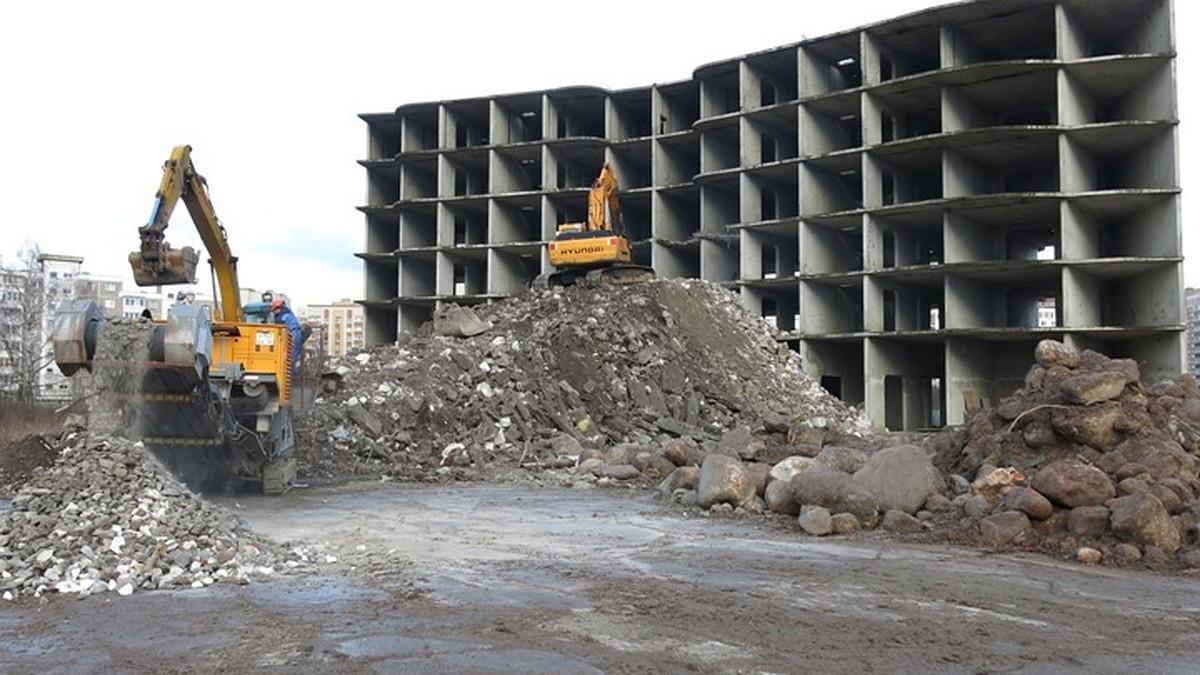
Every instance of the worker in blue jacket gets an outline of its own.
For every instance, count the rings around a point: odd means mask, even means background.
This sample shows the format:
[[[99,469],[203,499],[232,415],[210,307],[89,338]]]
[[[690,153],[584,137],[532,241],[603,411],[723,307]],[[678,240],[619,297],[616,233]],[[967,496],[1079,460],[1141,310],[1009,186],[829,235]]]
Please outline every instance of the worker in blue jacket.
[[[288,329],[292,338],[292,353],[293,375],[299,370],[303,342],[307,336],[306,332],[302,330],[298,319],[282,299],[274,299],[271,304],[271,309],[276,322],[284,324]]]

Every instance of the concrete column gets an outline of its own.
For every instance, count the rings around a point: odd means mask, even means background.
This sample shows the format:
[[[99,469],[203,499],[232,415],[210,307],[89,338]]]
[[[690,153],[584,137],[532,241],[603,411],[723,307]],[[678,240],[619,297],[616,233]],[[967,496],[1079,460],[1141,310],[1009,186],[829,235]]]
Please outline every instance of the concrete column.
[[[940,28],[940,58],[941,68],[946,69],[960,67],[972,63],[976,60],[973,46],[963,34],[949,24],[942,24]]]
[[[1097,165],[1094,157],[1085,149],[1064,135],[1059,135],[1060,190],[1068,194],[1094,191],[1097,187],[1096,180]]]
[[[1092,49],[1088,36],[1072,18],[1063,5],[1059,4],[1055,8],[1056,55],[1059,60],[1068,61],[1086,58],[1092,54]]]
[[[1064,327],[1076,329],[1102,327],[1101,314],[1101,285],[1098,279],[1072,267],[1068,267],[1063,270],[1062,285],[1062,308],[1060,313]]]

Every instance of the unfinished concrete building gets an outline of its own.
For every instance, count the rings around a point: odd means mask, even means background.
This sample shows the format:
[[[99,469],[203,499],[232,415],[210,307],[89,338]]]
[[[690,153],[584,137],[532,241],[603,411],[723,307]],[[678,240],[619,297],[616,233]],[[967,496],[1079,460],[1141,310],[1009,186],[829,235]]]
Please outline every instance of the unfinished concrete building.
[[[517,292],[548,266],[543,246],[560,222],[583,219],[588,185],[606,160],[615,167],[636,260],[653,266],[660,276],[696,277],[729,284],[750,309],[773,321],[824,386],[889,429],[918,429],[960,422],[973,405],[989,405],[1021,385],[1038,339],[1049,338],[1139,361],[1146,380],[1181,372],[1184,366],[1184,324],[1173,13],[1170,0],[992,0],[951,5],[699,67],[690,80],[615,91],[582,87],[403,105],[393,112],[361,115],[368,127],[365,276],[368,344],[392,341],[416,329],[440,303],[478,304]],[[1047,307],[1053,307],[1053,325],[1038,325]]]

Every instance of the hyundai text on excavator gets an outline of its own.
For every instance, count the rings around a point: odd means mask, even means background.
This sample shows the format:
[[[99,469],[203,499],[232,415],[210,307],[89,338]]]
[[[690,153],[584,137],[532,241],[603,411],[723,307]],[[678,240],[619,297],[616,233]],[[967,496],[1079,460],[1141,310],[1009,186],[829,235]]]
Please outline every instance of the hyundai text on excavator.
[[[654,269],[633,263],[630,242],[626,234],[617,195],[618,183],[610,164],[605,163],[590,189],[588,197],[588,216],[585,222],[558,224],[556,236],[547,246],[549,262],[557,270],[534,281],[539,285],[564,286],[571,285],[582,277],[611,283],[628,283],[654,278]]]
[[[136,422],[141,440],[173,473],[197,490],[215,490],[246,482],[260,484],[263,492],[271,495],[289,489],[295,477],[294,439],[291,412],[293,366],[289,330],[282,324],[267,323],[263,315],[247,315],[240,304],[237,262],[209,198],[207,183],[192,164],[190,145],[176,146],[166,164],[148,224],[138,228],[141,247],[129,256],[136,285],[153,286],[196,283],[197,252],[190,247],[175,250],[165,241],[165,231],[175,206],[182,198],[208,254],[218,289],[219,303],[213,317],[204,305],[180,303],[170,308],[165,319],[155,320],[141,387],[133,389],[140,402]],[[88,299],[63,302],[58,310],[53,338],[56,364],[68,376],[85,367],[91,372],[98,342],[105,339],[105,321],[97,305]]]

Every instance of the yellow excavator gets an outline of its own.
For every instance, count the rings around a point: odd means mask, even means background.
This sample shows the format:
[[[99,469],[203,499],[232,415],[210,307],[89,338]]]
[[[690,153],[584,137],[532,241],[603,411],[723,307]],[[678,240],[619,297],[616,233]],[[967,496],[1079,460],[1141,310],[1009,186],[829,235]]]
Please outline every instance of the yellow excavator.
[[[586,222],[559,223],[555,238],[547,244],[549,262],[556,270],[535,280],[535,285],[568,286],[583,278],[612,283],[628,283],[654,278],[653,268],[633,263],[630,242],[626,235],[618,198],[618,183],[610,164],[605,163],[590,189],[588,199],[588,216]]]
[[[214,312],[200,304],[179,303],[170,308],[165,319],[155,319],[140,387],[134,386],[132,396],[137,398],[136,433],[159,460],[193,488],[204,491],[222,490],[243,483],[258,483],[265,494],[278,494],[290,488],[295,476],[294,439],[291,412],[292,369],[292,335],[284,324],[270,323],[270,313],[259,306],[249,315],[240,304],[237,262],[209,198],[207,184],[192,163],[190,145],[176,146],[166,163],[149,222],[138,229],[141,247],[128,257],[138,286],[158,286],[195,283],[198,253],[190,247],[175,250],[166,242],[165,231],[176,204],[182,199],[208,253],[216,281],[219,303]],[[53,338],[56,364],[68,377],[82,368],[92,371],[97,343],[105,339],[105,320],[93,300],[66,301],[58,308]]]

